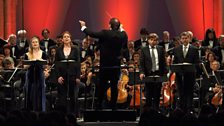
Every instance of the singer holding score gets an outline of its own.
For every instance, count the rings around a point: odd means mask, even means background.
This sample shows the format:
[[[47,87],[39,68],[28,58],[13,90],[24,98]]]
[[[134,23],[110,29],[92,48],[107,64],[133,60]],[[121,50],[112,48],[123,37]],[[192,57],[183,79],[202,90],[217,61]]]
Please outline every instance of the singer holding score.
[[[119,19],[115,18],[111,18],[109,22],[109,28],[107,31],[106,29],[98,32],[93,32],[88,29],[85,22],[80,20],[79,22],[81,27],[81,30],[87,35],[94,38],[98,38],[99,40],[98,45],[99,43],[100,53],[100,78],[99,91],[97,97],[98,97],[97,104],[97,109],[102,109],[102,103],[105,97],[106,91],[108,87],[111,87],[111,93],[110,108],[115,109],[116,109],[116,105],[118,94],[118,90],[117,86],[120,75],[121,54],[121,50],[125,48],[127,48],[127,44],[128,38],[126,33],[122,27],[121,26]]]

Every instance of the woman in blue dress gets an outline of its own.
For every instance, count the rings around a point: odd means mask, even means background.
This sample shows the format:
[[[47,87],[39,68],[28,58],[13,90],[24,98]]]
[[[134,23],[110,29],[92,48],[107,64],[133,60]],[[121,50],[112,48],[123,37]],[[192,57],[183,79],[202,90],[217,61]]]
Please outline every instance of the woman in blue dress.
[[[46,109],[46,105],[45,99],[46,101],[45,90],[45,86],[44,71],[44,65],[34,61],[43,61],[47,59],[47,55],[40,49],[40,41],[39,37],[35,36],[31,38],[31,39],[28,51],[25,55],[25,57],[24,59],[33,62],[29,65],[24,65],[24,69],[25,67],[27,70],[26,74],[25,89],[25,107],[27,110],[34,111],[45,111]]]

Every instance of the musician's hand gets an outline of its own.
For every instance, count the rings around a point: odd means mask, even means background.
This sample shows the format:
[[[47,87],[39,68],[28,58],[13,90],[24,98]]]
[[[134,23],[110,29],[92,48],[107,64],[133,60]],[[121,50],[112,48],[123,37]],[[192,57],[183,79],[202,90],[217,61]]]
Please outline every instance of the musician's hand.
[[[142,81],[145,76],[145,74],[140,74],[140,78]]]
[[[86,23],[84,21],[80,20],[79,21],[81,27],[86,26]]]
[[[64,78],[63,77],[59,77],[58,80],[58,81],[59,84],[63,84],[64,82]]]
[[[212,91],[215,93],[219,92],[220,89],[218,87],[214,87],[213,89],[212,87]]]

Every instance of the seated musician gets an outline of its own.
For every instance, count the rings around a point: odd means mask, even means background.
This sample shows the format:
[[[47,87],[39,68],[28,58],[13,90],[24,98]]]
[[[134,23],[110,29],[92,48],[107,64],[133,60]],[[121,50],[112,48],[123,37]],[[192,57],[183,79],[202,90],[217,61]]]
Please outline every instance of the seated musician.
[[[87,65],[86,62],[82,62],[81,65],[81,71],[80,78],[79,93],[79,97],[85,94],[89,96],[90,92],[91,87],[90,89],[90,83],[87,83],[88,77]]]
[[[211,106],[215,106],[215,107],[219,105],[217,102],[217,104],[212,101],[213,99],[214,101],[213,97],[217,94],[220,94],[222,90],[220,87],[220,85],[223,85],[222,80],[224,79],[222,74],[218,71],[220,67],[220,63],[216,60],[212,62],[210,66],[212,70],[209,74],[209,78],[203,78],[202,87],[203,94],[202,92],[202,98],[204,98],[204,104],[205,102],[207,103],[211,105]]]
[[[12,72],[8,72],[13,69],[14,69],[14,62],[12,58],[10,57],[8,57],[4,59],[3,62],[3,66],[6,71],[9,71],[7,72],[6,72],[0,76],[3,78],[1,78],[3,82],[8,80],[10,77],[13,71]]]
[[[128,100],[126,101],[130,104],[129,107],[132,108],[134,107],[139,108],[140,106],[140,99],[142,99],[145,97],[142,95],[142,98],[140,98],[140,81],[138,69],[138,66],[136,66],[135,62],[131,60],[128,63],[128,69],[129,81],[127,85],[126,84],[126,88],[129,93]],[[135,87],[133,86],[134,84],[135,86]],[[143,86],[142,89],[143,91]]]

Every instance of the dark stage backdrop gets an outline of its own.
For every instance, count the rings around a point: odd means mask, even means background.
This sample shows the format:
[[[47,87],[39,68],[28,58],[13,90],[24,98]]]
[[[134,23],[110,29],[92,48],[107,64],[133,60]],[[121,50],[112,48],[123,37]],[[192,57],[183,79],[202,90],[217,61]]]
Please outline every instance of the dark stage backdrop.
[[[52,39],[62,32],[66,30],[70,31],[74,38],[80,39],[84,36],[80,29],[78,21],[79,19],[86,21],[89,28],[97,31],[103,28],[108,28],[108,20],[112,17],[118,17],[121,21],[128,34],[130,40],[134,40],[139,38],[139,31],[141,27],[146,27],[151,32],[155,32],[162,36],[162,31],[167,30],[170,32],[172,37],[178,35],[183,31],[192,31],[196,37],[203,40],[205,29],[212,27],[217,31],[217,35],[223,34],[222,0],[23,0],[24,4],[24,9],[22,12],[22,0],[17,0],[17,10],[16,29],[18,30],[23,28],[27,30],[29,37],[35,35],[41,35],[41,30],[44,28],[48,28],[51,32]]]

